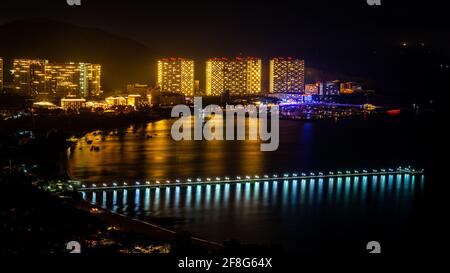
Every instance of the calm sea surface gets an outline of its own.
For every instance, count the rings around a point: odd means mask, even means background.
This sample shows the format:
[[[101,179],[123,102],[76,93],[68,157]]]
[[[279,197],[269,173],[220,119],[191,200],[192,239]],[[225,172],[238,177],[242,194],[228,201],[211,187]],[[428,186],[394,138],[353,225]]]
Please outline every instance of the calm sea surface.
[[[379,240],[393,251],[400,248],[416,230],[424,225],[420,214],[427,205],[430,180],[427,174],[423,175],[396,175],[316,179],[280,180],[276,182],[264,182],[148,189],[111,190],[84,193],[86,200],[114,211],[137,218],[154,222],[179,230],[186,230],[198,236],[217,241],[236,239],[247,243],[280,244],[285,251],[309,253],[323,251],[333,253],[338,245],[342,251],[356,252],[365,251],[365,244],[371,240]],[[260,141],[174,141],[170,136],[171,120],[165,120],[118,130],[86,135],[68,155],[69,173],[75,178],[90,183],[133,183],[137,181],[215,177],[257,175],[291,172],[308,172],[386,168],[410,165],[421,168],[429,168],[432,149],[429,144],[433,137],[433,126],[423,117],[381,117],[377,118],[307,122],[282,120],[280,126],[280,148],[273,152],[260,152]],[[100,146],[100,151],[90,151],[91,145]]]

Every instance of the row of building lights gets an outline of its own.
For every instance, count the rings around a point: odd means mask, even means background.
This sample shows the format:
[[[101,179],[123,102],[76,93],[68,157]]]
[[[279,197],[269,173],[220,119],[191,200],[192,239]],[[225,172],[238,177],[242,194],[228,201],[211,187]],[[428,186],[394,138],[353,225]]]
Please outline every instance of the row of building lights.
[[[236,176],[235,179],[231,179],[230,177],[226,176],[222,179],[221,177],[214,177],[216,178],[207,177],[204,181],[200,178],[196,178],[195,181],[193,179],[189,178],[186,179],[186,183],[218,182],[229,181],[244,181],[254,179],[267,179],[286,178],[309,177],[331,176],[342,175],[349,175],[368,174],[369,170],[364,169],[360,171],[358,170],[351,171],[347,170],[343,172],[339,171],[335,172],[331,171],[326,174],[322,172],[315,173],[311,171],[309,174],[303,173],[284,173],[281,177],[277,174],[273,174],[272,176],[266,174],[262,176],[256,175],[252,176]],[[150,185],[171,184],[173,181],[167,180],[156,180],[153,184],[149,181],[146,181],[143,183],[136,181],[134,185],[130,185],[126,182],[124,182],[120,185],[116,182],[112,183],[113,187],[122,187],[133,186]],[[418,171],[409,167],[403,168],[399,166],[396,170],[399,172],[411,172],[413,173],[418,172],[420,173],[424,171],[423,169]],[[391,168],[387,169],[372,169],[370,173],[390,173],[394,172],[394,169]],[[181,183],[181,179],[177,179],[173,182],[178,183]],[[91,187],[94,188],[98,187],[97,184],[92,184]],[[101,185],[104,187],[109,187],[105,182]],[[85,188],[87,187],[84,183],[81,188]]]
[[[211,58],[206,61],[206,95],[220,95],[227,90],[231,94],[255,94],[261,92],[262,84],[262,59],[250,57],[245,58],[241,57],[231,59],[225,58]],[[191,96],[195,94],[194,65],[193,59],[179,58],[165,58],[157,60],[157,84],[161,91],[166,91],[182,93],[187,96]],[[270,60],[270,93],[283,92],[289,92],[302,93],[305,89],[305,67],[304,60],[289,58],[274,58]]]

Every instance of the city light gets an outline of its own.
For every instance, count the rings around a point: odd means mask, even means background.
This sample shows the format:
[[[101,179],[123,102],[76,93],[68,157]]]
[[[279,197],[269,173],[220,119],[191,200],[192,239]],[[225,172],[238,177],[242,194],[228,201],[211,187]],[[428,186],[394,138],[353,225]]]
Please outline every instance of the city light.
[[[234,59],[222,58],[212,58],[207,60],[206,65],[206,95],[220,95],[225,91],[229,91],[231,95],[236,95],[255,94],[261,91],[261,83],[262,78],[261,73],[262,66],[261,59],[255,58],[241,58],[239,57]]]
[[[258,182],[261,176],[270,181],[276,182],[278,178],[278,174],[275,174],[270,177],[266,174],[262,176],[258,175],[254,175],[253,178],[250,176],[246,176],[243,178],[240,176],[236,176],[235,183],[243,182]],[[327,175],[322,172],[316,172],[318,173],[310,172],[308,176],[306,173],[301,173],[301,177],[311,177],[312,180],[318,177],[330,177],[330,178],[335,176],[335,172],[329,171]],[[411,168],[398,168],[397,175],[408,175],[419,174],[423,173],[424,169],[418,170]],[[230,181],[230,177],[225,176],[223,181],[219,176],[214,178],[214,180],[208,176],[205,181],[217,184],[225,183],[224,181]],[[340,171],[336,171],[337,175],[348,176],[354,176],[356,177],[361,176],[360,172],[356,170],[351,171],[347,169],[344,174]],[[296,180],[294,179],[299,176],[297,173],[284,173],[282,177],[286,179],[282,181]],[[366,174],[383,175],[379,173],[384,173],[384,171],[379,172],[375,169],[373,169],[370,174],[366,169],[361,172],[363,177],[367,177]],[[139,186],[146,187],[150,187],[153,185],[148,181],[146,181],[143,186],[139,181],[136,181],[133,187],[137,187]],[[198,184],[202,183],[202,178],[196,178],[195,180]],[[171,180],[165,180],[166,185],[171,185]],[[180,179],[176,179],[175,181],[179,186],[180,182],[182,184]],[[192,181],[190,177],[185,181],[190,184]],[[118,187],[117,183],[113,181],[112,186],[114,187]],[[90,189],[83,184],[82,183],[81,188],[86,189]],[[122,186],[127,188],[128,184],[125,181]],[[91,188],[95,188],[98,186],[95,184],[91,184]],[[106,183],[102,183],[103,187],[109,186]],[[160,184],[160,180],[156,180],[155,184]],[[393,169],[387,169],[391,172],[394,172]]]
[[[47,60],[35,59],[14,59],[13,63],[14,79],[14,85],[15,89],[22,93],[33,97],[37,97],[50,100],[56,97],[77,96],[82,98],[92,96],[98,96],[101,92],[101,65],[97,64],[66,62],[68,63],[51,63]]]
[[[436,151],[443,151],[446,98],[450,68],[450,48],[447,30],[442,24],[448,16],[447,10],[434,3],[389,5],[379,0],[361,0],[358,5],[341,1],[238,2],[106,1],[60,0],[60,4],[47,4],[42,1],[0,1],[0,179],[3,191],[1,253],[22,254],[67,256],[112,256],[102,265],[115,264],[118,256],[145,254],[143,270],[158,271],[232,271],[281,271],[285,268],[304,269],[303,260],[319,255],[326,265],[328,254],[347,257],[350,264],[361,254],[398,257],[433,253],[434,245],[442,244],[439,224],[447,213],[438,195],[445,182]],[[71,263],[80,265],[85,272],[90,268],[87,263]],[[133,262],[126,265],[128,272],[135,266]]]
[[[159,59],[157,62],[157,84],[161,91],[169,92],[173,92],[180,93],[186,96],[194,96],[194,61],[189,59],[179,58],[166,58],[164,59]]]
[[[305,90],[305,65],[304,60],[289,58],[275,58],[270,60],[269,66],[270,74],[270,85],[269,89],[271,93],[278,93],[282,92],[291,93],[303,93]]]

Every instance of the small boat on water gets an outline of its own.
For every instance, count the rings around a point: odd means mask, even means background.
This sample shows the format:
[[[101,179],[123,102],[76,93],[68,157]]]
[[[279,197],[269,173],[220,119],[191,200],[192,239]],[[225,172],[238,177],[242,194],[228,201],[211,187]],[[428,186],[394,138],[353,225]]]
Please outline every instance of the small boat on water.
[[[100,147],[99,146],[95,146],[93,144],[90,148],[90,151],[100,151]]]

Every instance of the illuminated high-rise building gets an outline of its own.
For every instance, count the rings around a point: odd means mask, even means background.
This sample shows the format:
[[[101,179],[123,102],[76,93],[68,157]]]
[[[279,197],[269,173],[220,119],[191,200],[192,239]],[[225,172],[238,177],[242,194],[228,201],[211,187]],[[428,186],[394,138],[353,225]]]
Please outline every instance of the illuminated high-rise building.
[[[80,97],[97,97],[102,94],[101,87],[101,64],[80,63]]]
[[[288,57],[289,58],[275,58],[270,60],[270,93],[303,93],[305,89],[305,71],[304,60],[296,59]]]
[[[166,58],[158,60],[157,64],[158,68],[157,83],[161,91],[166,92],[172,92],[184,94],[186,96],[194,96],[194,61],[189,59],[179,58]]]
[[[0,56],[0,89],[4,88],[3,87],[3,60]]]
[[[68,96],[93,97],[100,95],[101,91],[101,65],[97,64],[83,63],[50,63],[46,60],[15,59],[13,64],[14,78],[14,83],[15,89],[28,95],[43,97],[49,99],[60,98]]]
[[[45,67],[48,62],[47,60],[31,59],[14,59],[13,64],[14,81],[13,79],[14,86],[17,91],[30,96],[35,96],[46,93],[45,72]]]
[[[101,66],[97,64],[81,63],[50,63],[46,65],[45,71],[47,92],[53,97],[79,96],[84,98],[89,97],[94,97],[99,95],[101,91]]]
[[[57,97],[62,98],[68,96],[76,96],[79,94],[80,86],[80,65],[73,63],[50,63],[46,65],[45,70],[46,88],[48,93],[53,97]]]
[[[238,58],[233,59],[221,58],[212,58],[206,61],[206,94],[216,96],[221,95],[224,91],[228,91],[232,95],[238,95],[253,94],[261,92],[261,70],[262,68],[261,59],[255,58]]]
[[[225,89],[224,85],[225,81],[224,76],[224,71],[225,63],[228,59],[217,58],[207,60],[206,65],[206,95],[220,95]]]

